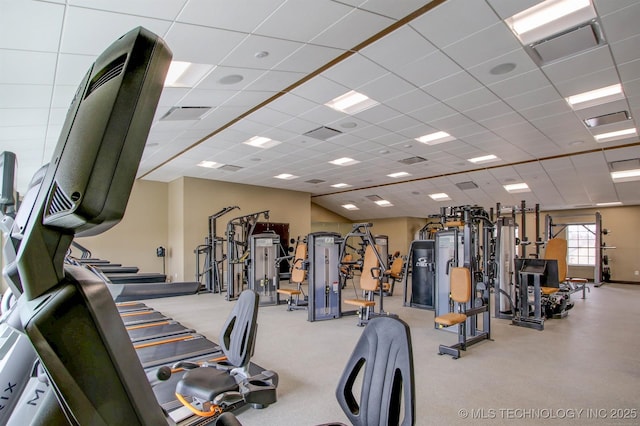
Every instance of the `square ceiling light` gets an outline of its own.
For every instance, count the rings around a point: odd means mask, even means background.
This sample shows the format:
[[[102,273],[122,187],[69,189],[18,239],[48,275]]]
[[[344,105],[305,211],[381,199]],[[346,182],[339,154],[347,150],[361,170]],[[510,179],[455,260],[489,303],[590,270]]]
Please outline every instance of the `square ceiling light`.
[[[487,155],[473,158],[466,160],[468,161],[475,164],[481,164],[500,160],[500,158],[495,155],[491,154]]]
[[[429,145],[434,145],[450,141],[456,139],[449,134],[443,131],[439,131],[431,134],[424,135],[415,139],[417,141]]]
[[[348,210],[359,210],[359,209],[356,205],[349,203],[351,204],[345,204],[340,207],[342,207]]]
[[[436,201],[448,201],[452,199],[445,193],[432,193],[434,194],[429,194],[429,197]]]
[[[590,0],[546,0],[516,14],[509,18],[505,19],[505,23],[509,26],[512,31],[524,45],[528,45],[534,42],[546,39],[553,35],[558,34],[593,19],[597,16],[594,8]]]
[[[598,142],[607,142],[615,140],[623,139],[628,138],[633,136],[637,136],[637,132],[635,128],[629,128],[621,130],[608,132],[594,135],[595,140]]]
[[[635,181],[640,180],[640,169],[630,169],[632,170],[615,171],[611,172],[611,177],[613,181],[617,183],[624,182]]]
[[[345,188],[353,186],[346,183],[338,183],[336,184],[331,185],[331,187],[338,188]]]
[[[266,149],[273,147],[281,143],[281,142],[273,140],[269,138],[260,136],[255,136],[242,143],[252,146],[264,149]]]
[[[194,87],[213,69],[213,65],[203,64],[196,64],[188,62],[176,61],[172,61],[171,63],[164,83],[165,87],[189,88]]]
[[[221,167],[225,164],[215,162],[213,161],[206,161],[206,160],[198,163],[197,166],[205,168],[209,168],[216,169]]]
[[[352,165],[359,163],[359,161],[347,157],[344,157],[334,160],[328,162],[335,165],[343,166],[347,166]]]
[[[523,182],[524,183],[520,183],[504,185],[503,186],[507,192],[512,193],[518,193],[529,192],[531,191],[527,184]]]
[[[352,90],[340,96],[339,96],[328,102],[325,105],[335,110],[353,115],[380,104],[376,101],[371,99],[365,95]]]
[[[375,205],[376,204],[381,207],[389,207],[393,206],[393,204],[387,200],[382,199],[382,200],[375,201]]]
[[[578,110],[595,106],[619,100],[624,99],[624,94],[620,83],[573,95],[565,98],[567,102],[574,110]]]
[[[411,174],[407,172],[401,171],[403,172],[399,172],[388,174],[387,177],[395,178],[399,178],[404,177],[411,176]]]
[[[300,176],[296,176],[291,174],[285,173],[283,173],[273,177],[275,178],[285,180],[290,180],[298,178]]]

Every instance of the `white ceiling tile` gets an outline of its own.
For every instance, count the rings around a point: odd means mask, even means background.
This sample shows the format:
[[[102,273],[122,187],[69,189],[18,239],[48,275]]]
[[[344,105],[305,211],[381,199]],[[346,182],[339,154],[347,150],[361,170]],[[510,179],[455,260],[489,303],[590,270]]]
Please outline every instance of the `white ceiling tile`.
[[[310,40],[310,43],[327,46],[346,49],[350,49],[360,44],[363,40],[363,34],[358,31],[353,31],[353,28],[360,28],[365,29],[371,35],[378,33],[393,23],[392,19],[387,18],[375,13],[371,13],[363,10],[354,9],[327,27],[325,30]]]
[[[555,86],[561,94],[563,96],[567,97],[576,94],[619,83],[619,75],[614,67],[603,70],[586,74],[578,73],[576,78],[557,83],[555,83]]]
[[[160,36],[165,36],[171,24],[170,22],[143,17],[75,7],[69,7],[66,13],[61,41],[60,51],[64,53],[75,54],[98,55],[120,37],[134,28],[142,26]]]
[[[422,87],[423,90],[435,98],[442,100],[456,97],[482,88],[482,84],[468,73],[465,70],[451,75],[436,82]]]
[[[274,67],[303,46],[303,43],[278,39],[251,34],[240,42],[228,56],[226,56],[222,65],[231,67],[244,68],[265,69],[270,69]],[[262,53],[266,51],[266,56]]]
[[[437,51],[406,65],[395,72],[417,87],[426,86],[451,75],[463,71],[460,67],[443,53]]]
[[[522,50],[516,50],[506,54],[489,60],[481,64],[469,68],[468,72],[472,75],[479,81],[486,85],[490,85],[524,74],[539,70],[529,55]],[[507,65],[516,65],[513,70],[504,74],[495,74],[492,70],[496,67]]]
[[[469,68],[474,66],[504,55],[515,50],[520,50],[522,47],[513,34],[513,33],[501,22],[484,29],[467,38],[448,46],[443,49],[446,54],[463,67]]]
[[[497,95],[503,98],[507,98],[520,95],[540,88],[549,85],[549,82],[547,78],[538,68],[534,70],[523,74],[508,78],[504,80],[490,84],[488,87]]]
[[[351,12],[354,8],[326,0],[318,0],[313,2],[303,1],[290,1],[286,2],[274,12],[253,31],[255,34],[268,36],[301,42],[308,42],[344,16]],[[313,19],[305,19],[301,17],[313,17]]]
[[[634,2],[629,6],[602,17],[601,20],[603,26],[606,39],[609,43],[614,43],[636,35],[638,34],[635,28],[640,17],[640,3]]]
[[[434,9],[411,22],[410,25],[423,35],[434,44],[441,48],[447,46],[481,31],[487,27],[499,22],[498,18],[488,5],[484,2],[477,1],[473,2],[462,0],[448,0]]]
[[[40,52],[32,52],[12,50],[0,50],[0,80],[5,84],[20,84],[49,85],[53,84],[55,74],[56,58],[56,53]]]
[[[230,7],[224,0],[189,0],[178,17],[178,21],[206,26],[250,33],[281,6],[286,0],[267,0],[256,2],[249,0],[238,0],[234,1],[234,7]]]
[[[5,48],[21,50],[29,50],[43,52],[54,52],[58,50],[62,29],[63,18],[66,8],[62,5],[44,2],[20,2],[3,0],[0,4],[0,48]]]
[[[384,102],[388,104],[388,101],[413,91],[417,90],[414,86],[408,83],[394,74],[388,73],[377,79],[356,87],[357,91],[366,95],[372,99],[380,102]]]
[[[348,88],[356,88],[372,80],[375,80],[387,74],[386,70],[371,61],[362,55],[356,54],[333,66],[322,73],[322,76],[338,83]]]
[[[230,31],[180,23],[176,23],[171,26],[165,37],[166,44],[172,49],[174,55],[173,59],[177,61],[185,61],[200,64],[218,65],[233,49],[247,37],[247,35]],[[203,49],[202,46],[215,46],[215,48]]]
[[[276,65],[277,69],[285,71],[301,72],[305,72],[309,73],[315,71],[344,53],[343,50],[320,46],[305,44],[286,58],[281,62]]]
[[[49,108],[53,89],[52,86],[15,85],[4,85],[0,84],[0,108]]]
[[[609,46],[605,45],[571,56],[570,58],[564,59],[542,67],[543,71],[553,83],[558,83],[575,78],[575,76],[581,74],[583,70],[587,70],[591,73],[613,67],[613,61],[609,50]]]
[[[637,47],[640,42],[640,35],[630,37],[621,41],[609,44],[611,48],[612,52],[614,58],[617,63],[623,63],[635,60],[639,58],[640,54]]]
[[[402,68],[406,65],[415,61],[436,51],[436,48],[423,37],[410,27],[405,26],[391,33],[360,51],[361,54],[389,70],[394,71]],[[411,49],[399,48],[403,46],[411,46]]]
[[[438,103],[438,101],[420,89],[417,89],[398,96],[387,101],[386,104],[398,111],[406,114],[407,113]]]

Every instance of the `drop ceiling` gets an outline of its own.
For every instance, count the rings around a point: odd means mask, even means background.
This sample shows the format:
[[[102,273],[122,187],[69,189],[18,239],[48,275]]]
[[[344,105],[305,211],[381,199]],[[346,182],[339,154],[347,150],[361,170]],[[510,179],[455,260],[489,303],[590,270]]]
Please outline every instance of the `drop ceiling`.
[[[210,71],[192,87],[165,87],[138,172],[138,178],[166,182],[185,176],[308,192],[316,203],[352,220],[405,216],[425,217],[448,205],[478,204],[488,209],[497,205],[540,204],[542,209],[568,209],[606,203],[640,204],[638,182],[613,183],[609,174],[612,162],[640,158],[638,134],[598,143],[593,134],[635,127],[640,105],[640,2],[633,0],[594,0],[601,44],[543,63],[532,56],[503,20],[540,2],[535,0],[448,0],[444,1],[328,0],[170,0],[160,1],[90,0],[0,1],[0,150],[14,151],[18,158],[18,189],[23,193],[32,174],[50,159],[75,88],[94,58],[116,38],[139,24],[163,37],[174,53],[174,60],[210,65]],[[621,100],[574,111],[564,98],[620,82],[624,95]],[[327,102],[351,90],[364,94],[379,104],[351,116],[324,106]],[[591,128],[583,120],[625,111],[630,118]],[[450,141],[430,146],[414,139],[441,130],[452,136]],[[266,150],[242,143],[257,135],[280,143]],[[509,194],[502,185],[526,181],[531,192]],[[304,134],[323,127],[339,131],[319,139]],[[500,160],[476,165],[466,160],[492,154]],[[339,167],[328,162],[346,156],[358,163]],[[203,159],[228,166],[216,168],[197,167]],[[452,200],[434,201],[428,195],[445,192]],[[375,195],[393,204],[382,208],[371,200]],[[298,177],[286,180],[273,178],[284,173]],[[360,210],[344,210],[343,204],[355,204]],[[410,174],[397,178],[386,176],[400,171]],[[350,186],[342,188],[331,187],[341,182]],[[406,164],[416,157],[426,160]]]

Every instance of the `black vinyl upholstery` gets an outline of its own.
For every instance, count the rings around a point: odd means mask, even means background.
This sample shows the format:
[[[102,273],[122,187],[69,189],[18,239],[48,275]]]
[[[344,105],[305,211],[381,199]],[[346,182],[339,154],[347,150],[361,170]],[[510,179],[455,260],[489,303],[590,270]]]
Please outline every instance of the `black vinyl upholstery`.
[[[376,317],[369,321],[347,364],[337,387],[336,396],[339,404],[353,425],[357,426],[378,425],[413,425],[415,420],[415,399],[413,362],[409,326],[400,319],[392,317]],[[362,387],[359,393],[361,399],[355,400],[353,386],[360,374],[362,374]]]

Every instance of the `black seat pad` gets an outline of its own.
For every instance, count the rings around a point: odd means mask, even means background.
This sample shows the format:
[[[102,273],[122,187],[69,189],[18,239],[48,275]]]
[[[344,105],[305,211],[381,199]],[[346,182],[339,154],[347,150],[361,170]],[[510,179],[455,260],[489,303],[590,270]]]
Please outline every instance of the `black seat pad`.
[[[231,391],[238,391],[239,387],[235,380],[227,371],[221,370],[211,367],[201,367],[189,371],[184,375],[182,380],[178,384],[176,388],[176,392],[182,395],[189,395],[202,400],[211,401],[218,395],[224,392]]]

